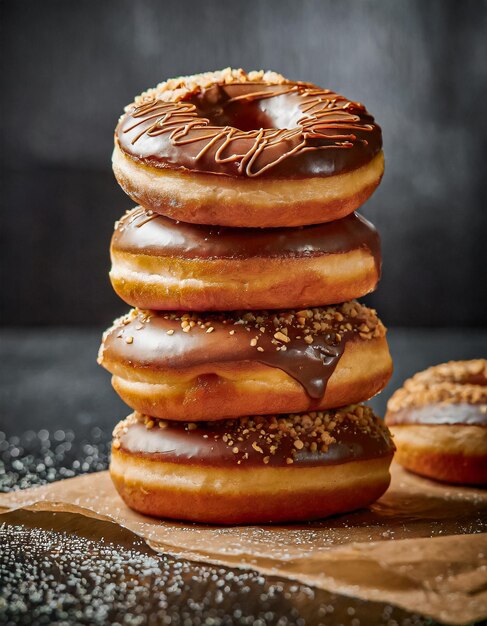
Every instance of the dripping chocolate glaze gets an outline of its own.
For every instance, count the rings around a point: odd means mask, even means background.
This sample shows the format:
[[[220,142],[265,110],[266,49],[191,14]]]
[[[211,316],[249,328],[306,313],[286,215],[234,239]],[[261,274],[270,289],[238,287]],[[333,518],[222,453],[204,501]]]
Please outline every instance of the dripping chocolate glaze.
[[[381,129],[363,106],[329,90],[302,83],[271,84],[262,82],[236,82],[229,84],[217,84],[187,95],[185,99],[174,102],[161,101],[152,95],[123,115],[115,131],[115,139],[122,151],[132,157],[152,166],[231,176],[281,178],[325,177],[352,170],[368,163],[380,152],[382,145]]]
[[[274,258],[287,257],[310,257],[322,255],[345,253],[362,248],[368,249],[373,256],[379,275],[381,264],[380,241],[378,233],[372,224],[357,214],[352,214],[340,220],[318,225],[290,228],[259,229],[255,228],[235,228],[198,225],[178,222],[139,207],[137,207],[125,215],[118,223],[112,239],[112,246],[114,250],[158,256],[172,256],[193,259],[240,259],[252,257]]]
[[[118,435],[121,449],[132,454],[149,457],[158,461],[191,465],[250,467],[314,466],[333,465],[356,460],[362,460],[392,455],[394,447],[388,432],[376,418],[371,418],[366,429],[347,418],[330,432],[333,440],[322,449],[320,437],[313,433],[313,426],[300,433],[299,440],[303,445],[300,450],[295,447],[296,438],[288,432],[275,439],[280,423],[287,420],[278,418],[275,422],[277,429],[271,430],[273,423],[267,415],[258,426],[249,426],[248,422],[239,420],[211,422],[199,422],[197,429],[189,430],[186,423],[164,422],[164,428],[159,428],[157,419],[149,430],[143,421],[128,418],[125,428],[121,428]],[[312,450],[309,445],[314,442],[316,449]],[[252,423],[259,418],[250,418]]]
[[[439,403],[429,404],[422,406],[407,407],[398,411],[389,413],[386,419],[388,425],[470,425],[487,426],[487,404],[478,404],[445,402]]]
[[[376,327],[370,329],[370,337],[384,335],[384,328],[371,311],[357,303],[353,302],[326,309],[313,309],[322,312],[336,312],[338,319],[327,320],[325,330],[315,329],[310,333],[311,339],[310,344],[306,340],[305,328],[312,329],[317,320],[309,319],[304,327],[299,322],[299,317],[290,312],[283,314],[275,312],[254,312],[258,322],[245,323],[245,318],[249,318],[250,313],[206,314],[202,318],[208,326],[195,326],[188,332],[183,331],[180,320],[164,313],[136,311],[110,329],[104,339],[101,362],[110,370],[110,361],[128,362],[135,368],[183,369],[210,363],[229,363],[239,361],[253,361],[281,369],[301,384],[311,398],[318,400],[324,396],[327,383],[342,356],[346,342],[365,333],[364,324],[368,329],[373,322]],[[279,315],[285,315],[289,323],[276,324]],[[288,335],[277,340],[275,334],[281,329]]]

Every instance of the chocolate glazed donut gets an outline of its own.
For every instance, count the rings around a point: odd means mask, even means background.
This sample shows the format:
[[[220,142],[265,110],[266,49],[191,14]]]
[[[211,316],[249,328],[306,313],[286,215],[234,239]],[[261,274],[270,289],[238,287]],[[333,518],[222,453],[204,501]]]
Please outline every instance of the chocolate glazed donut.
[[[394,449],[388,430],[367,406],[356,405],[333,411],[308,414],[241,418],[216,422],[185,423],[154,419],[136,414],[119,423],[114,432],[110,472],[116,487],[128,505],[139,512],[160,517],[224,524],[272,522],[319,518],[368,505],[382,495],[390,484],[389,467]]]
[[[116,293],[128,303],[143,309],[209,311],[300,308],[346,301],[362,296],[374,290],[380,277],[381,261],[379,235],[373,226],[359,215],[353,214],[335,222],[291,229],[258,229],[203,226],[178,222],[139,207],[129,212],[117,223],[111,244],[112,267],[110,277]]]
[[[137,202],[149,209],[186,222],[248,227],[292,226],[333,221],[350,213],[366,201],[379,183],[383,170],[381,129],[363,106],[327,89],[304,83],[290,81],[275,73],[254,72],[247,74],[241,70],[223,71],[171,80],[140,96],[121,118],[115,132],[114,172],[123,189]]]
[[[113,386],[125,402],[139,412],[166,419],[200,421],[255,414],[268,414],[328,408],[366,400],[380,391],[391,377],[392,365],[385,336],[385,329],[373,310],[353,301],[334,307],[278,312],[269,311],[216,314],[163,313],[135,311],[120,319],[104,334],[98,362],[112,373]]]
[[[386,422],[395,436],[398,449],[396,459],[402,465],[411,471],[441,481],[464,484],[487,484],[487,359],[477,359],[470,361],[454,361],[429,368],[404,382],[404,386],[395,392],[388,403]]]

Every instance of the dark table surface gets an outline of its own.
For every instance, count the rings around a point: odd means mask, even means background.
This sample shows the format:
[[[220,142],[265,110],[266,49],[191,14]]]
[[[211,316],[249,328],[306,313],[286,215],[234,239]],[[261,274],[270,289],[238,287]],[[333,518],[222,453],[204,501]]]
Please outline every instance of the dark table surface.
[[[235,623],[263,625],[349,624],[353,626],[368,624],[433,624],[430,620],[384,604],[366,602],[251,572],[199,564],[156,554],[134,535],[106,522],[95,521],[68,514],[14,512],[2,517],[0,533],[0,624],[205,624],[214,626]],[[38,330],[3,330],[0,335],[0,490],[23,488],[107,467],[110,436],[114,424],[129,412],[110,387],[108,374],[95,364],[100,332],[89,329],[49,329]],[[406,377],[430,365],[453,359],[467,359],[487,356],[487,330],[430,329],[418,330],[390,329],[389,341],[396,368],[388,390],[370,402],[379,413],[383,413],[387,399]]]

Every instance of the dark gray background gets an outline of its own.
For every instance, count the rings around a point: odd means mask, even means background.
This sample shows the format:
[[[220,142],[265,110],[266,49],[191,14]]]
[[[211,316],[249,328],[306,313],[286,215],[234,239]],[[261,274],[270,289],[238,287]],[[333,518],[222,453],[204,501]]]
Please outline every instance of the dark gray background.
[[[137,93],[169,77],[228,66],[276,69],[292,78],[316,82],[365,103],[383,128],[387,165],[383,184],[362,211],[382,231],[385,273],[379,291],[370,298],[388,325],[487,325],[486,206],[487,3],[480,0],[458,2],[445,0],[298,1],[270,0],[184,1],[84,0],[0,1],[1,6],[0,60],[1,68],[1,180],[2,224],[0,246],[2,318],[5,325],[92,324],[102,327],[127,307],[112,294],[107,278],[109,240],[114,220],[132,203],[117,187],[110,170],[113,128],[123,107]]]

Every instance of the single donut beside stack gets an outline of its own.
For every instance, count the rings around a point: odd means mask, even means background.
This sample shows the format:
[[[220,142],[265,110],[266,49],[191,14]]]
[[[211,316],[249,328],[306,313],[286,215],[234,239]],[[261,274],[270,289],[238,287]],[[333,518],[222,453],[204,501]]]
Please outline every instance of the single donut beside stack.
[[[363,403],[385,387],[393,370],[384,327],[375,312],[354,300],[376,289],[381,269],[380,239],[373,225],[354,212],[374,191],[383,174],[382,132],[364,106],[329,90],[306,83],[292,81],[272,72],[228,70],[169,80],[139,96],[125,110],[115,130],[114,173],[122,188],[139,204],[116,223],[111,245],[111,282],[118,295],[135,309],[113,323],[103,336],[98,362],[111,373],[114,389],[135,412],[115,428],[110,469],[114,484],[129,507],[153,516],[223,524],[273,522],[314,519],[367,506],[386,491],[394,447],[387,429]]]
[[[386,421],[394,435],[397,448],[396,460],[406,468],[418,474],[445,482],[465,484],[487,484],[487,359],[478,359],[470,361],[454,361],[431,367],[406,380],[402,388],[396,391],[388,402]]]

